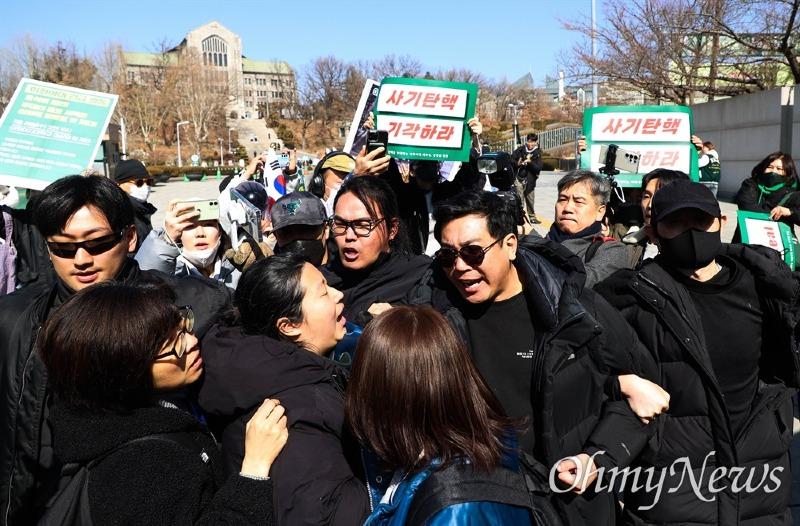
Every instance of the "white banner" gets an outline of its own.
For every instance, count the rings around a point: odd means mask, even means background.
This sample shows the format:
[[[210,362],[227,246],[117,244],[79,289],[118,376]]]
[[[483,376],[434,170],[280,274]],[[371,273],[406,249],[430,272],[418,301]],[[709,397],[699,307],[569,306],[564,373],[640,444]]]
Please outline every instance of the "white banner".
[[[461,122],[441,119],[409,117],[403,116],[384,115],[380,117],[379,129],[388,131],[390,143],[399,145],[420,146],[443,148],[460,148],[463,136],[463,126]]]
[[[387,112],[460,118],[465,118],[468,92],[464,90],[427,86],[421,86],[397,84],[384,84],[381,88],[378,98],[377,109],[380,113]]]
[[[689,142],[691,138],[691,124],[689,115],[684,113],[646,112],[627,112],[622,111],[610,113],[597,113],[593,116],[591,135],[593,141],[605,141],[609,142],[622,141],[654,142],[671,141],[684,141]],[[625,150],[630,150],[630,146],[624,146]]]

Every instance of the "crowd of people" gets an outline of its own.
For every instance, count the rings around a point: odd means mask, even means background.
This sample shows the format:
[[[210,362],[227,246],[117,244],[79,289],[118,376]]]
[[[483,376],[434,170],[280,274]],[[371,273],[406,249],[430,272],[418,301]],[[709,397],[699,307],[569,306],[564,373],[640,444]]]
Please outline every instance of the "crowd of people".
[[[789,447],[793,434],[793,399],[799,380],[800,279],[771,248],[721,242],[723,215],[712,185],[691,181],[686,173],[662,169],[648,172],[622,211],[607,177],[578,169],[559,179],[552,228],[538,233],[533,193],[542,167],[536,135],[510,156],[509,192],[497,191],[498,175],[479,168],[481,123],[474,119],[472,156],[448,179],[437,162],[392,160],[381,148],[354,156],[336,150],[323,157],[305,182],[292,161],[283,171],[293,190],[272,203],[260,178],[266,158],[258,156],[239,174],[220,183],[220,216],[207,220],[186,200],[169,202],[162,225],[151,225],[150,176],[138,160],[120,161],[112,177],[73,175],[52,183],[20,210],[4,207],[0,312],[0,481],[0,524],[248,524],[282,525],[791,524]],[[740,210],[761,211],[793,227],[800,223],[800,187],[792,157],[777,151],[758,164],[735,197]],[[258,232],[248,231],[231,211],[231,189],[262,213]],[[719,182],[719,158],[712,143],[699,142],[709,180]],[[607,480],[612,473],[649,473],[647,481]]]

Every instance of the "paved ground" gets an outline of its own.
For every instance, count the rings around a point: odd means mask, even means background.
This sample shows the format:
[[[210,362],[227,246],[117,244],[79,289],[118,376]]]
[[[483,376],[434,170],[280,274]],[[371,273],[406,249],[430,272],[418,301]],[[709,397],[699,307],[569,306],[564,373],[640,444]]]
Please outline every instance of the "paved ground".
[[[153,216],[153,226],[160,226],[163,221],[163,211],[167,203],[174,198],[210,198],[218,195],[218,188],[219,182],[213,176],[201,182],[184,182],[179,179],[174,179],[168,183],[159,185],[154,188],[149,201],[158,208],[158,212]],[[552,172],[543,172],[539,179],[536,192],[536,210],[538,215],[543,222],[537,229],[543,235],[551,225],[554,215],[554,207],[557,196],[556,183],[564,173]],[[736,205],[730,203],[722,202],[720,206],[729,219],[723,230],[723,241],[729,241],[732,237],[735,230],[735,213],[737,209]]]

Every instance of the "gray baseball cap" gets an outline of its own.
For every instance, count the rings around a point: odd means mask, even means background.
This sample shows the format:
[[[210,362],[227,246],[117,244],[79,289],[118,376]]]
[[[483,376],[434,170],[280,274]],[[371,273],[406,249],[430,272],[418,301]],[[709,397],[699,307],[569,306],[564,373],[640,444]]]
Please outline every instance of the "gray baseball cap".
[[[271,217],[273,230],[278,230],[285,227],[294,225],[321,226],[327,220],[327,216],[324,205],[320,199],[309,192],[304,192],[296,191],[285,195],[277,200],[271,208]]]

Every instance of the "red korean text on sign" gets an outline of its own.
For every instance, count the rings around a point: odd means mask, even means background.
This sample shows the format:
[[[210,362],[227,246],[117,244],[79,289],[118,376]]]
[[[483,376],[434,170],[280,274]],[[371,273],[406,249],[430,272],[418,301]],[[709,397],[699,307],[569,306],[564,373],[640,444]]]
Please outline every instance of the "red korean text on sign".
[[[627,125],[623,130],[622,128],[622,133],[626,133],[633,129],[633,133],[638,133],[639,130],[642,123],[642,119],[636,118],[629,118],[625,120],[627,121]]]
[[[404,90],[398,90],[394,89],[387,100],[387,104],[391,104],[398,105],[400,104],[403,98]]]
[[[609,120],[607,126],[603,129],[603,133],[610,133],[614,134],[618,133],[622,125],[623,121],[622,119],[615,119],[613,118]]]
[[[459,95],[451,94],[447,94],[442,99],[441,106],[453,110],[455,105],[458,101]]]
[[[448,141],[452,136],[455,130],[454,126],[442,126],[442,127],[438,134],[436,138],[437,140],[441,140]]]
[[[416,107],[418,106],[422,96],[422,92],[416,91],[410,91],[407,98],[403,101],[403,105],[408,106],[410,105]]]
[[[437,134],[438,126],[430,124],[426,124],[422,129],[420,135],[420,139],[435,139]]]
[[[397,121],[390,121],[389,126],[388,134],[393,137],[398,137],[400,134],[400,132],[403,124]]]
[[[658,163],[660,156],[660,152],[656,151],[648,151],[642,156],[640,164],[643,166],[652,166]]]
[[[642,134],[649,134],[651,135],[656,133],[661,125],[661,119],[653,118],[648,118],[644,120],[644,125],[642,130]]]
[[[665,119],[661,130],[665,133],[670,133],[676,135],[679,130],[681,122],[681,119],[677,118],[669,118]]]
[[[435,108],[437,103],[441,100],[441,96],[435,93],[426,93],[423,100],[422,106],[426,108]]]
[[[415,138],[420,129],[420,125],[413,123],[406,123],[401,134],[406,137]]]
[[[676,151],[669,151],[664,153],[661,162],[661,167],[674,167],[678,163],[680,156],[680,152]]]

